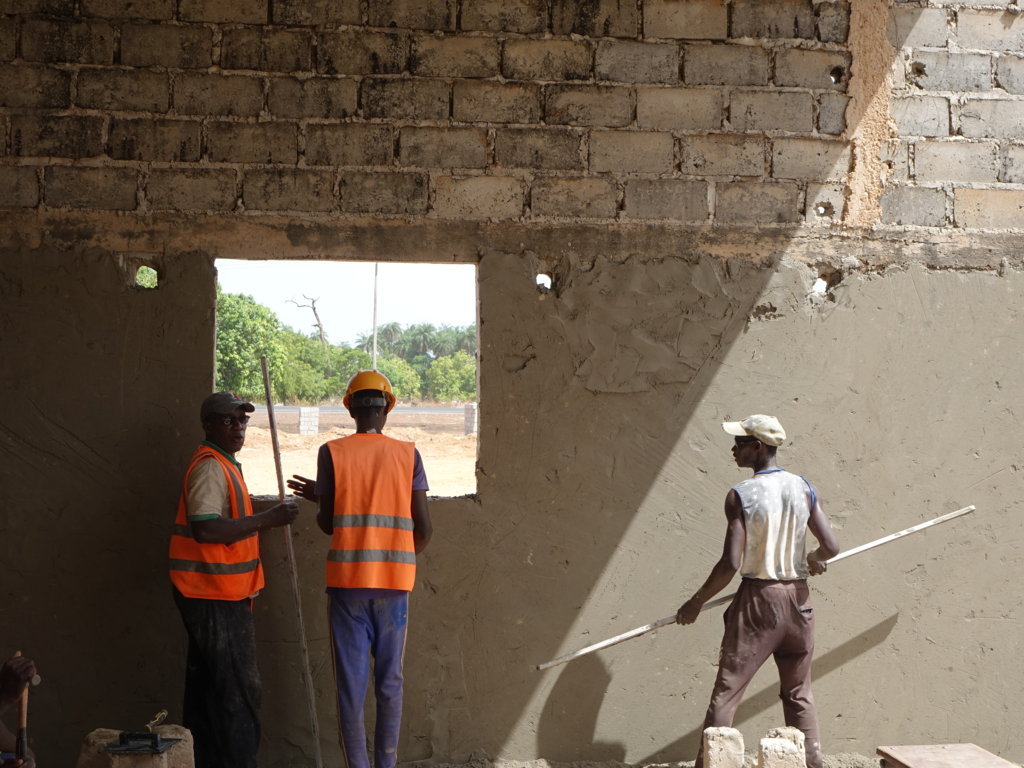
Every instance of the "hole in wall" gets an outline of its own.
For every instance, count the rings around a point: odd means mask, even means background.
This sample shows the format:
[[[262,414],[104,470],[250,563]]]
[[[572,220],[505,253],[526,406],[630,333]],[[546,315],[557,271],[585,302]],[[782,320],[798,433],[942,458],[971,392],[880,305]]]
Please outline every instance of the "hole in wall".
[[[843,81],[846,73],[844,68],[838,66],[831,69],[829,75],[832,83],[837,84]]]
[[[923,77],[927,76],[926,66],[923,62],[916,61],[911,64],[911,71],[913,76],[918,77]]]
[[[145,265],[141,265],[136,271],[134,279],[134,286],[145,289],[156,289],[159,284],[159,273],[155,268]]]
[[[836,212],[832,203],[827,201],[823,201],[815,204],[814,209],[816,215],[823,218],[828,217],[833,217]]]
[[[549,293],[552,289],[552,278],[550,274],[544,273],[538,273],[536,276],[536,283],[538,290],[541,294]]]

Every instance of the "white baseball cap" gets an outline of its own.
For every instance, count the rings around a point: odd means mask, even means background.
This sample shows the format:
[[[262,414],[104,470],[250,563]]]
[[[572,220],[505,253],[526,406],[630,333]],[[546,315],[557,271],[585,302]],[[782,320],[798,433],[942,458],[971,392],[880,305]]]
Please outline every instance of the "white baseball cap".
[[[736,436],[751,436],[768,445],[778,447],[786,440],[786,433],[778,419],[772,416],[757,414],[735,422],[723,422],[722,426],[726,433]]]

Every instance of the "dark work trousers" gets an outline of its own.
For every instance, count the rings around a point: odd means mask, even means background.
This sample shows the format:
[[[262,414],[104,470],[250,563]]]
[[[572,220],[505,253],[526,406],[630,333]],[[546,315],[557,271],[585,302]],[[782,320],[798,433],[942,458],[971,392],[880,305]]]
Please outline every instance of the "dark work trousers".
[[[344,599],[333,594],[329,595],[329,620],[338,697],[339,739],[347,768],[370,768],[364,721],[364,703],[370,675],[370,658],[372,654],[376,712],[374,743],[374,768],[394,768],[396,764],[403,698],[403,664],[407,627],[408,592],[400,595],[369,599]]]
[[[744,692],[754,675],[770,656],[774,656],[780,679],[780,692],[786,725],[797,728],[804,733],[807,768],[822,768],[818,719],[811,691],[811,671],[814,646],[814,619],[806,580],[782,581],[743,579],[736,596],[725,613],[725,628],[720,655],[719,670],[703,728],[731,726]],[[703,738],[695,767],[703,767]]]
[[[255,768],[260,740],[260,724],[261,682],[256,662],[255,631],[250,599],[231,601],[187,598],[174,589],[174,598],[188,634],[188,650],[184,702],[183,724],[193,735],[196,768]]]

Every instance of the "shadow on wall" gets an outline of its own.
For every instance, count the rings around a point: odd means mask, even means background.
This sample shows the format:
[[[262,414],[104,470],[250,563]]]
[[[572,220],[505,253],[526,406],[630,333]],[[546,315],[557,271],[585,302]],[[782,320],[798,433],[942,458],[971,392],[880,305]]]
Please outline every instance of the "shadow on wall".
[[[537,735],[537,751],[548,760],[569,762],[583,760],[592,761],[625,762],[626,750],[624,743],[603,741],[597,738],[598,716],[612,678],[603,660],[596,656],[589,654],[563,670],[549,694],[541,712]]]

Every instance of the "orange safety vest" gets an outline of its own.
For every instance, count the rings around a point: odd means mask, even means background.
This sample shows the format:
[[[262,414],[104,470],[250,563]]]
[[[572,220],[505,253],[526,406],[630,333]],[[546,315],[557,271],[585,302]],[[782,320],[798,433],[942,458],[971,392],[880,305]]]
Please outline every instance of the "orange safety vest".
[[[355,588],[375,588],[411,591],[414,587],[416,562],[411,507],[415,447],[413,443],[400,441],[375,433],[357,433],[327,443],[334,465],[335,492],[332,541],[326,564],[326,583],[328,587]]]
[[[259,536],[255,534],[231,544],[201,543],[194,538],[187,516],[188,477],[200,461],[213,459],[218,462],[227,479],[230,514],[233,519],[251,516],[253,512],[250,498],[241,472],[228,458],[207,445],[201,445],[193,456],[185,476],[184,485],[170,542],[170,578],[176,588],[186,597],[221,600],[240,600],[253,596],[264,586],[264,575],[259,556]]]

